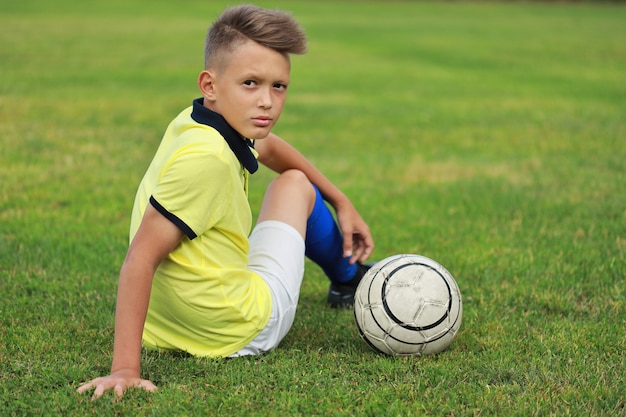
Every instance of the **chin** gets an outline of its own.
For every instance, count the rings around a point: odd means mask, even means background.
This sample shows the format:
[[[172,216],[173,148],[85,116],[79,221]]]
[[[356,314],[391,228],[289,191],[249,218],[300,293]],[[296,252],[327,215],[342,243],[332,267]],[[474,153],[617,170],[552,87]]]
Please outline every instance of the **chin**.
[[[263,129],[262,131],[258,130],[253,131],[249,132],[249,135],[245,135],[245,137],[254,140],[258,140],[266,138],[270,133],[272,129]]]
[[[270,132],[267,132],[266,134],[255,137],[254,138],[250,137],[250,139],[257,140],[262,140],[268,137]]]

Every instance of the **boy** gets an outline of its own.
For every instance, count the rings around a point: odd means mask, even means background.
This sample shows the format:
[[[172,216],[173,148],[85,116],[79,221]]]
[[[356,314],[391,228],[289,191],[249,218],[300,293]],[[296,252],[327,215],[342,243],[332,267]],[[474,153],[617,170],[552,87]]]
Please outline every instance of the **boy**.
[[[171,122],[138,190],[131,219],[131,242],[120,273],[115,320],[114,348],[111,375],[88,382],[77,390],[82,393],[93,388],[95,399],[111,388],[119,398],[128,387],[140,387],[150,391],[157,389],[151,382],[140,378],[140,357],[142,342],[146,347],[163,350],[181,350],[197,356],[228,357],[263,353],[276,347],[292,326],[304,271],[304,254],[320,265],[331,280],[328,300],[332,306],[350,305],[353,301],[354,290],[367,268],[361,265],[373,251],[373,241],[368,227],[349,200],[305,158],[287,143],[270,132],[281,114],[290,77],[290,53],[303,54],[306,49],[306,37],[296,21],[284,12],[247,5],[227,9],[210,28],[205,47],[205,70],[199,75],[198,84],[203,96]],[[248,174],[257,170],[257,160],[280,174],[268,187],[255,227],[250,236],[251,213],[247,197]],[[340,232],[324,200],[333,205],[341,228]]]

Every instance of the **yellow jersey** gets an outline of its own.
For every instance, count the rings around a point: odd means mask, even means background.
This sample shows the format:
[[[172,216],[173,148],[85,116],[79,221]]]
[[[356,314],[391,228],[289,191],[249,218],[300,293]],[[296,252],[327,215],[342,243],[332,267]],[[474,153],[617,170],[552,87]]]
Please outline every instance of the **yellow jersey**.
[[[257,155],[250,142],[237,134],[220,115],[202,106],[202,99],[198,99],[176,117],[168,127],[157,151],[138,189],[131,218],[130,239],[135,235],[148,203],[179,227],[185,233],[181,243],[160,265],[153,279],[150,301],[143,333],[143,346],[163,350],[181,350],[197,356],[225,357],[237,352],[255,338],[268,322],[272,308],[269,288],[261,278],[247,268],[249,247],[248,238],[251,229],[252,219],[247,193],[248,175],[257,169]]]

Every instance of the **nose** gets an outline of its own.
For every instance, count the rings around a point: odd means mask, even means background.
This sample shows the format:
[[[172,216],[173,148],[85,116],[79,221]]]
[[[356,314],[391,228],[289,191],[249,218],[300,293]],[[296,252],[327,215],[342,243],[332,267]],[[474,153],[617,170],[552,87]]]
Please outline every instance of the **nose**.
[[[259,90],[259,94],[258,105],[261,108],[266,109],[270,109],[272,106],[272,102],[271,89],[269,88],[264,88]]]

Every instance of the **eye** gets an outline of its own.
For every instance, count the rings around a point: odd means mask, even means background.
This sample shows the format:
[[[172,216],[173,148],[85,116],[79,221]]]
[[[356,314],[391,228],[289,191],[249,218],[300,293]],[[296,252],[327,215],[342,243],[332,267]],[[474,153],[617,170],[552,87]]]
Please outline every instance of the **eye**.
[[[285,84],[280,83],[277,83],[273,84],[273,86],[274,88],[279,90],[284,91],[287,89],[287,85]]]
[[[256,81],[252,80],[246,80],[242,83],[245,85],[251,87],[253,87],[257,85]]]

